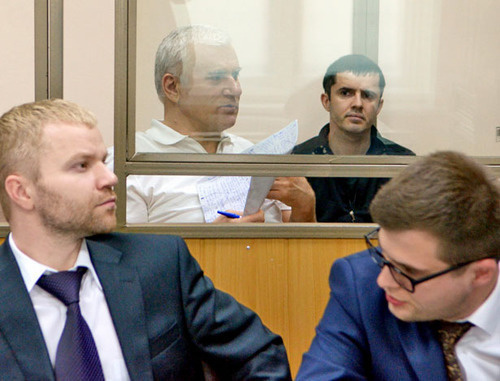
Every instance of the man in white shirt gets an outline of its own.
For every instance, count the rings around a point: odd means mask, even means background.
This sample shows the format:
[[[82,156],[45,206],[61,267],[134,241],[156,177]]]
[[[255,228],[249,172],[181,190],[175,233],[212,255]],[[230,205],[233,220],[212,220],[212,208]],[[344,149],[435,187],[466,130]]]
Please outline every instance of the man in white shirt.
[[[330,299],[309,351],[304,354],[297,380],[423,380],[470,380],[493,381],[500,379],[500,293],[499,270],[500,248],[500,187],[492,174],[473,160],[458,152],[437,152],[411,165],[380,189],[369,208],[380,228],[366,235],[368,250],[336,261],[332,267],[330,278]]]
[[[290,379],[287,357],[281,338],[269,331],[255,314],[218,289],[205,276],[180,237],[155,235],[111,234],[116,224],[114,187],[118,178],[105,166],[107,152],[93,115],[76,104],[61,100],[45,100],[15,107],[0,117],[0,203],[12,230],[0,250],[0,380],[151,380],[156,379],[203,380],[202,361],[224,379]]]
[[[250,141],[226,132],[236,123],[242,91],[239,81],[240,65],[228,35],[219,29],[207,26],[196,25],[177,28],[162,41],[157,50],[155,66],[155,81],[157,93],[164,107],[164,120],[153,120],[149,129],[136,134],[136,152],[191,153],[203,154],[212,153],[239,153],[254,144]],[[164,222],[205,222],[197,188],[201,176],[131,176],[127,178],[127,223]],[[215,222],[262,222],[265,213],[265,220],[271,222],[315,222],[315,194],[304,177],[283,178],[279,177],[274,184],[269,195],[262,208],[262,212],[236,219],[231,219],[221,216]],[[110,156],[107,164],[112,165]]]

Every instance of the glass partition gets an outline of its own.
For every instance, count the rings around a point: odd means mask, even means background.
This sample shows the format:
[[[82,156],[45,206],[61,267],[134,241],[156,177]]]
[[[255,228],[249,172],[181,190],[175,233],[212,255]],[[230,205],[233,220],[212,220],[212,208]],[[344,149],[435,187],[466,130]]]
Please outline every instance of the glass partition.
[[[260,0],[243,3],[226,0],[211,1],[209,8],[203,0],[185,1],[137,1],[136,60],[136,129],[141,132],[149,127],[152,119],[163,119],[163,106],[158,99],[155,88],[153,72],[156,51],[163,38],[172,30],[178,26],[193,24],[211,25],[226,31],[229,35],[241,67],[240,80],[242,92],[238,117],[235,125],[228,131],[256,143],[284,127],[297,118],[299,122],[299,141],[305,140],[318,132],[320,127],[328,121],[328,114],[322,109],[319,99],[321,92],[321,79],[328,65],[336,58],[352,51],[353,1],[341,1],[318,0],[307,2],[302,0],[272,1]]]
[[[388,138],[408,145],[420,155],[443,149],[459,150],[473,156],[500,156],[500,144],[496,136],[500,133],[500,110],[497,106],[500,102],[500,70],[497,63],[500,57],[500,26],[497,15],[500,10],[500,3],[484,0],[474,2],[446,0],[403,1],[397,0],[381,0],[379,12],[379,63],[387,75],[387,86],[384,108],[379,118],[379,127]]]
[[[498,156],[497,128],[500,124],[498,83],[500,74],[497,65],[500,53],[497,48],[500,37],[500,28],[495,16],[500,9],[500,5],[486,0],[474,2],[446,0],[402,1],[396,0],[331,2],[327,0],[255,1],[243,4],[227,0],[213,1],[208,9],[202,0],[185,1],[137,1],[135,13],[129,16],[135,19],[135,57],[129,57],[135,68],[135,116],[132,121],[137,131],[148,129],[152,119],[163,120],[163,107],[156,94],[153,75],[155,52],[162,39],[175,27],[192,24],[208,24],[224,30],[229,34],[241,67],[240,78],[242,92],[237,122],[227,131],[256,143],[297,119],[299,126],[298,144],[315,136],[330,117],[321,104],[322,80],[328,65],[341,56],[352,53],[366,54],[379,64],[386,78],[385,101],[377,123],[378,130],[386,138],[395,141],[421,155],[440,149],[456,149],[475,156]]]
[[[161,122],[165,112],[154,87],[154,58],[159,42],[175,27],[193,24],[208,24],[224,30],[229,34],[241,69],[239,79],[242,93],[236,123],[226,131],[257,144],[294,120],[298,121],[298,144],[315,136],[331,118],[321,102],[323,76],[328,65],[342,55],[353,53],[366,55],[380,65],[387,82],[383,95],[384,103],[376,121],[377,135],[406,147],[419,155],[443,149],[455,149],[477,157],[499,174],[499,133],[500,115],[494,106],[500,102],[498,87],[500,71],[494,67],[500,52],[489,47],[498,45],[500,31],[494,17],[500,6],[483,0],[470,5],[464,1],[452,4],[450,0],[412,2],[395,0],[330,2],[325,0],[305,1],[258,1],[242,4],[224,0],[212,1],[209,10],[202,0],[180,1],[118,1],[117,14],[116,86],[115,131],[115,169],[118,175],[211,176],[291,176],[357,178],[361,177],[390,178],[416,158],[403,156],[279,155],[235,155],[163,153],[155,150],[136,152],[135,133],[147,130],[154,119]],[[232,226],[189,225],[193,236],[225,236]],[[178,227],[154,224],[126,226],[125,204],[121,204],[118,216],[124,229],[175,231]],[[289,224],[274,224],[269,226],[271,232],[293,236],[304,226]],[[334,231],[340,226],[346,229],[359,229],[363,224],[326,224],[324,231]],[[246,235],[252,235],[260,229],[255,223],[237,227]],[[124,181],[117,188],[122,203],[126,193]]]

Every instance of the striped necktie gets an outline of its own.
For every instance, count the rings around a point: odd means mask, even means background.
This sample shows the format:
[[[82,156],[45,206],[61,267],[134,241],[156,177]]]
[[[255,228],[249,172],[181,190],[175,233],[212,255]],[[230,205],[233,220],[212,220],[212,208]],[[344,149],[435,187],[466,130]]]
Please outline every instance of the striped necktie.
[[[76,271],[64,271],[48,275],[44,275],[38,280],[37,284],[42,288],[57,298],[67,306],[67,314],[66,321],[57,349],[55,363],[55,374],[58,381],[62,380],[95,381],[104,380],[103,372],[95,343],[90,330],[80,311],[79,300],[80,287],[82,278],[87,269],[83,267],[79,267]]]

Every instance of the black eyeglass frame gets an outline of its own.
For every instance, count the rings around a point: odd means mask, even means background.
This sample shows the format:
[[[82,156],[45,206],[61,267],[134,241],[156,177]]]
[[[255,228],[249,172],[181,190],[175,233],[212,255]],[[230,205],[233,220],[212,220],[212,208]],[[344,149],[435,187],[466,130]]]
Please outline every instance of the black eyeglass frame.
[[[379,232],[380,226],[374,230],[364,236],[368,250],[372,259],[380,268],[382,270],[384,266],[388,266],[391,275],[398,285],[410,293],[414,293],[416,285],[435,278],[468,265],[481,259],[472,260],[457,264],[436,273],[417,279],[411,277],[396,267],[384,257],[379,247],[374,246],[371,241],[373,235]],[[407,279],[411,285],[411,289],[396,277],[395,273]],[[482,259],[493,258],[491,257],[487,257]]]

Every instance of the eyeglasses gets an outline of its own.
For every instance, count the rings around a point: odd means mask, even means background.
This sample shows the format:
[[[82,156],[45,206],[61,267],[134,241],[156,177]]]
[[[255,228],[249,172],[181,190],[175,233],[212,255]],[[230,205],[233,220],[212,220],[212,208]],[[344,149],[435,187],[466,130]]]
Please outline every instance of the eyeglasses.
[[[465,266],[478,260],[473,260],[454,265],[446,269],[419,279],[415,279],[404,273],[383,257],[383,255],[379,247],[374,246],[371,241],[377,235],[380,228],[378,228],[364,236],[370,255],[373,260],[382,270],[384,266],[388,266],[391,275],[398,285],[412,294],[415,290],[415,286],[419,284],[445,274]]]

